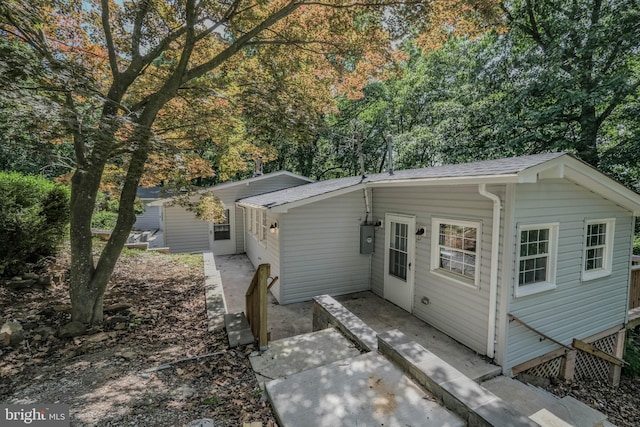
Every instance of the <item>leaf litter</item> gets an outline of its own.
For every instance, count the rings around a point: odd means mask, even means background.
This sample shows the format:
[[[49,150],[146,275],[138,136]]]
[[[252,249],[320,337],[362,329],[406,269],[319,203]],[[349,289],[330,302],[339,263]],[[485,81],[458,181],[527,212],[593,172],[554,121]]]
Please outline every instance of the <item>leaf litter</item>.
[[[63,340],[55,336],[56,329],[70,320],[69,312],[68,281],[56,283],[43,291],[18,292],[0,286],[0,322],[17,319],[25,329],[25,340],[15,348],[0,347],[0,401],[8,403],[65,403],[70,405],[72,426],[182,426],[196,419],[211,418],[217,426],[241,426],[245,423],[258,422],[267,427],[277,426],[271,408],[261,392],[247,356],[257,349],[252,345],[229,350],[224,332],[208,333],[204,294],[204,279],[201,255],[169,255],[140,251],[125,251],[119,260],[105,293],[105,320],[87,335]],[[55,268],[69,268],[68,256],[61,255]]]

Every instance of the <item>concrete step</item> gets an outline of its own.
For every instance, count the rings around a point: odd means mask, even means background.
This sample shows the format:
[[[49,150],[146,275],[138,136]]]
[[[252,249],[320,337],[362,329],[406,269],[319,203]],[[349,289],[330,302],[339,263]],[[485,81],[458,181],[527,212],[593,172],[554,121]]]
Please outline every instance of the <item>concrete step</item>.
[[[268,350],[249,358],[259,383],[261,387],[265,381],[287,377],[297,373],[360,355],[360,351],[340,333],[333,328],[329,328],[316,332],[300,335],[270,342]]]
[[[255,339],[244,313],[238,313],[224,314],[224,320],[230,348],[234,348],[240,345],[245,345],[253,343]]]
[[[381,354],[385,356],[408,375],[414,381],[442,401],[444,406],[457,414],[471,426],[480,427],[495,427],[499,426],[522,427],[538,427],[539,425],[512,406],[509,402],[493,393],[458,370],[447,362],[397,330],[390,330],[378,335],[378,348]]]
[[[508,377],[500,376],[482,383],[483,386],[506,401],[510,402],[516,410],[528,416],[541,425],[560,426],[564,424],[552,422],[550,417],[545,413],[548,412],[568,424],[575,427],[602,427],[607,417],[598,411],[569,396],[563,398],[559,398],[542,389]]]
[[[466,424],[458,417],[440,406],[431,395],[426,393],[383,356],[377,353],[370,352],[349,359],[337,361],[328,365],[308,370],[283,378],[267,382],[265,386],[280,427],[314,426],[319,427],[350,426],[436,426],[461,427]]]
[[[209,332],[216,332],[225,327],[224,315],[227,313],[227,309],[220,274],[215,266],[215,260],[212,253],[203,253],[205,280],[205,294],[206,308],[208,320],[208,328]]]

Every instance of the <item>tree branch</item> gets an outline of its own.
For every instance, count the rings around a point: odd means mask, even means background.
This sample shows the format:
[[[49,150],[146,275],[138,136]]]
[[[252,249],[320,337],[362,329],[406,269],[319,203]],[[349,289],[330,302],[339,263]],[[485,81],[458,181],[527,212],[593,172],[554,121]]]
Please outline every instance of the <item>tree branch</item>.
[[[140,58],[140,49],[142,26],[145,18],[148,12],[149,0],[140,0],[138,3],[139,7],[136,13],[134,21],[134,25],[132,33],[131,45],[132,53],[132,59],[135,61]]]
[[[73,114],[71,117],[71,125],[68,126],[73,136],[73,143],[74,151],[79,169],[83,168],[86,163],[84,139],[80,122],[78,119],[78,113],[75,106],[71,92],[67,91],[65,94],[65,104],[68,110]]]
[[[239,38],[229,46],[210,60],[203,63],[195,67],[188,72],[183,80],[185,82],[201,76],[218,66],[242,49],[250,41],[257,35],[274,24],[288,16],[305,3],[292,1],[284,7],[268,17]]]
[[[640,80],[637,80],[629,89],[623,92],[618,92],[612,99],[607,107],[596,119],[596,123],[598,127],[608,118],[615,109],[629,94],[633,93],[640,88]]]
[[[120,73],[118,67],[117,61],[116,50],[114,44],[113,36],[109,19],[109,0],[101,0],[102,10],[101,15],[102,25],[106,43],[109,60],[110,67],[112,71],[113,76],[116,81],[119,79]]]

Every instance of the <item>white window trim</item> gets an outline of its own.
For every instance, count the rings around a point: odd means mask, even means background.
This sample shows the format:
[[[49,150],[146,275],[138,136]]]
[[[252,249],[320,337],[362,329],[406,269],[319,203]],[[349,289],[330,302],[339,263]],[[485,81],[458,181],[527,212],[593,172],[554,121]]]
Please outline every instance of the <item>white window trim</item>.
[[[267,235],[267,215],[266,210],[262,210],[259,212],[260,218],[260,233],[259,240],[264,243],[266,243]]]
[[[557,253],[558,249],[559,223],[554,223],[518,225],[517,229],[516,250],[516,264],[515,287],[515,297],[521,297],[526,296],[554,289],[556,288]],[[520,248],[521,232],[529,230],[543,229],[549,228],[549,258],[546,281],[528,285],[520,286],[519,282],[520,264]]]
[[[249,208],[248,223],[249,221],[248,227],[249,233],[252,234],[253,232],[253,224],[254,220],[255,210],[254,208]]]
[[[466,287],[478,290],[480,282],[481,252],[482,230],[482,225],[481,221],[466,221],[453,219],[439,218],[432,218],[431,227],[431,263],[430,270],[434,274]],[[472,227],[476,228],[476,255],[475,274],[473,280],[469,278],[440,268],[439,233],[439,228],[440,224],[449,224],[467,227]]]
[[[607,218],[605,219],[587,220],[585,223],[583,256],[582,263],[582,281],[584,282],[604,277],[611,275],[612,269],[612,257],[615,232],[615,218]],[[606,224],[606,236],[603,259],[603,268],[587,271],[585,268],[588,247],[587,246],[587,237],[588,225],[602,223]]]
[[[218,241],[218,242],[230,240],[232,239],[231,226],[231,221],[230,219],[231,213],[230,209],[225,209],[224,212],[226,216],[226,222],[222,223],[213,222],[213,229],[214,241]],[[216,230],[216,226],[220,226],[221,225],[225,225],[230,228],[229,229],[229,237],[228,239],[216,240],[215,238]]]
[[[267,242],[267,234],[268,220],[266,216],[266,210],[261,209],[257,208],[249,208],[248,222],[249,220],[248,228],[252,238],[258,242],[261,245],[266,248]]]
[[[253,213],[253,235],[256,239],[260,240],[260,218],[263,216],[260,214],[260,210],[256,208]]]

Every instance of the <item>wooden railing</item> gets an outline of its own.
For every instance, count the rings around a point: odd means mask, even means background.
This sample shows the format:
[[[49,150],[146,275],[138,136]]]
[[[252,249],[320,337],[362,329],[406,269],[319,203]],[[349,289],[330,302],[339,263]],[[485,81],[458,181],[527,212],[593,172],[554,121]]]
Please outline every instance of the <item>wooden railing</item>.
[[[640,307],[640,263],[636,264],[635,261],[633,266],[632,264],[630,275],[630,283],[629,306],[630,310],[635,308]]]
[[[540,340],[548,340],[561,347],[565,350],[565,354],[568,352],[574,352],[577,350],[588,353],[594,356],[621,367],[626,363],[623,359],[609,354],[582,340],[573,338],[571,347],[560,342],[531,326],[514,315],[510,313],[507,314],[509,321],[515,321],[529,330],[535,333],[541,337]]]
[[[258,341],[260,350],[266,350],[268,345],[267,320],[267,289],[268,291],[267,281],[270,275],[270,264],[260,264],[256,271],[249,287],[245,295],[245,313],[253,334]]]

